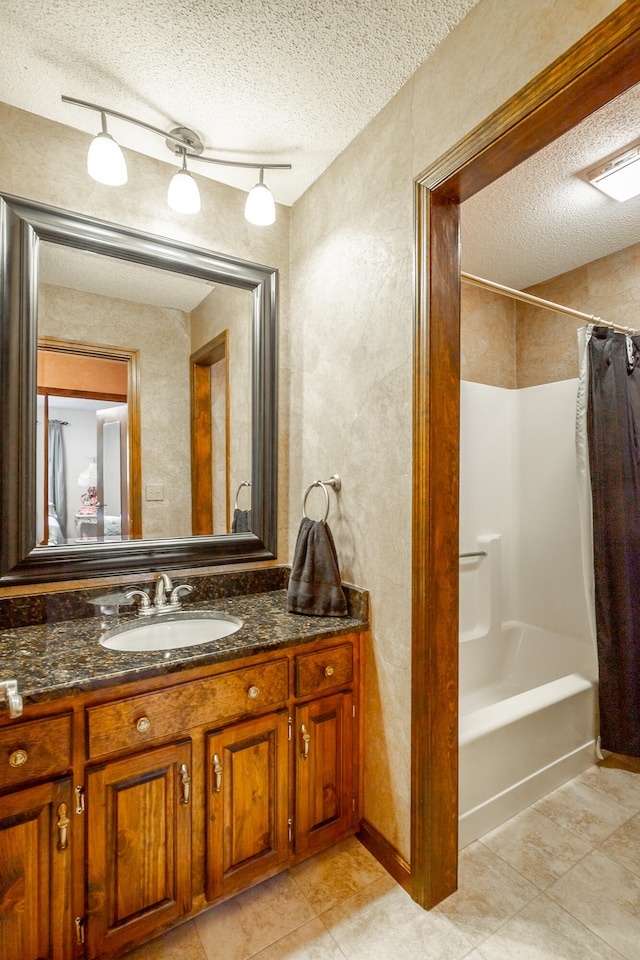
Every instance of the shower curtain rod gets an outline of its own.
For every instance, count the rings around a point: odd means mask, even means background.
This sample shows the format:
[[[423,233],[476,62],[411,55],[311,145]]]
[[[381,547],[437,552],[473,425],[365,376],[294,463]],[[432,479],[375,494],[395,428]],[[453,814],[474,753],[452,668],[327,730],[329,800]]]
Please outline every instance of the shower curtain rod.
[[[494,282],[467,273],[461,272],[461,281],[495,291],[516,300],[534,305],[597,325],[603,325],[628,334],[638,335],[638,331],[633,328],[628,327],[605,320],[599,317],[582,312]]]

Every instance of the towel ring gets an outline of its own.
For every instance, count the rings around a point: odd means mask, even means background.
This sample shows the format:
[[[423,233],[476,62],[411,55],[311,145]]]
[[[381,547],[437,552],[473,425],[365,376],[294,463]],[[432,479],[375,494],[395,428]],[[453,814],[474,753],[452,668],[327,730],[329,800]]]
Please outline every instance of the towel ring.
[[[238,498],[243,487],[248,487],[250,488],[252,484],[251,481],[244,480],[240,484],[237,490],[235,498],[235,503],[234,507],[237,511],[238,507]]]
[[[323,524],[326,523],[329,514],[330,504],[327,487],[330,486],[337,492],[341,489],[341,477],[337,474],[333,474],[330,480],[326,481],[316,480],[308,487],[304,495],[303,502],[303,518],[309,519],[306,513],[306,504],[309,493],[315,488],[321,487],[325,497],[325,512],[324,517],[320,519]]]

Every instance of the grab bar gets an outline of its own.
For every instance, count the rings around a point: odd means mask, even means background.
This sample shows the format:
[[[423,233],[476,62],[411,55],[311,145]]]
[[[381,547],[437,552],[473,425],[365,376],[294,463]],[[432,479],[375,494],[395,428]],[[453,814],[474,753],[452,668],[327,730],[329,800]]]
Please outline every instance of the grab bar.
[[[460,553],[459,558],[486,557],[488,552],[484,551],[474,552]]]

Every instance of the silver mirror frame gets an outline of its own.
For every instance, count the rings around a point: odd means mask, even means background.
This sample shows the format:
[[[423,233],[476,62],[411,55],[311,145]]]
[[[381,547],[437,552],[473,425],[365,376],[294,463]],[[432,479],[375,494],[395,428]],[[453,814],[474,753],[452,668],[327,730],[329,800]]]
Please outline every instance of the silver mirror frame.
[[[0,193],[0,586],[90,578],[177,568],[275,559],[277,551],[277,273],[275,269],[20,198]],[[252,533],[159,540],[134,540],[105,544],[33,548],[36,541],[36,405],[38,258],[40,241],[48,241],[252,290],[253,315],[252,346]]]

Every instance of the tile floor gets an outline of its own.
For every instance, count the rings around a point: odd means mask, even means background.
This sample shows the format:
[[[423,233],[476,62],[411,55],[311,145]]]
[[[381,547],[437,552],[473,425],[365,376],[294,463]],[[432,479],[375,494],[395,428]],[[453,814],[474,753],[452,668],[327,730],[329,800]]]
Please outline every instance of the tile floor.
[[[566,784],[460,852],[459,891],[431,912],[422,911],[354,838],[202,914],[128,954],[127,960],[397,960],[613,960],[640,960],[640,762],[611,758]]]

